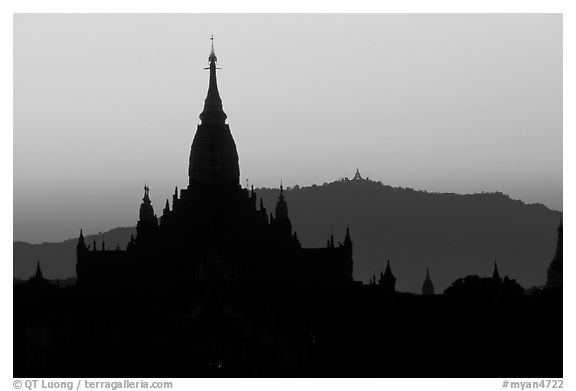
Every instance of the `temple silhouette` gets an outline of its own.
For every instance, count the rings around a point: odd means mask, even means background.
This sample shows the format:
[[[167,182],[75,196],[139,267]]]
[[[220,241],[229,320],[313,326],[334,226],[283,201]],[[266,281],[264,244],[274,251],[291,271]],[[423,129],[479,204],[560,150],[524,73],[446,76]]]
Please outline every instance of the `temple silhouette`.
[[[238,153],[223,108],[217,84],[217,59],[213,46],[209,58],[209,85],[206,99],[190,152],[187,188],[174,191],[171,207],[168,198],[160,218],[156,216],[149,195],[149,187],[145,186],[137,224],[137,235],[128,244],[126,250],[108,250],[103,246],[99,250],[96,243],[86,245],[81,231],[77,247],[77,277],[79,286],[91,286],[167,284],[213,284],[246,285],[275,281],[299,285],[320,284],[351,284],[353,267],[352,253],[353,247],[348,228],[342,230],[343,242],[335,246],[333,236],[326,248],[302,248],[290,221],[287,202],[281,189],[274,213],[269,214],[255,192],[241,187],[239,181]]]
[[[82,229],[76,245],[76,283],[63,287],[44,278],[39,261],[34,276],[14,288],[14,377],[453,377],[562,377],[562,224],[558,230],[557,250],[549,267],[547,285],[526,296],[524,288],[507,276],[501,278],[496,262],[491,277],[468,276],[458,279],[441,294],[436,292],[427,268],[421,294],[399,292],[389,259],[385,270],[365,284],[353,280],[353,245],[349,227],[341,227],[341,243],[331,235],[323,248],[303,248],[290,219],[288,203],[282,183],[273,213],[267,212],[254,189],[241,188],[237,151],[217,87],[217,60],[213,45],[209,57],[209,88],[190,151],[187,188],[174,191],[171,202],[168,198],[159,218],[150,200],[150,187],[145,185],[135,234],[126,245],[86,242]],[[353,181],[358,184],[368,181],[357,169]],[[528,320],[526,314],[537,314]]]

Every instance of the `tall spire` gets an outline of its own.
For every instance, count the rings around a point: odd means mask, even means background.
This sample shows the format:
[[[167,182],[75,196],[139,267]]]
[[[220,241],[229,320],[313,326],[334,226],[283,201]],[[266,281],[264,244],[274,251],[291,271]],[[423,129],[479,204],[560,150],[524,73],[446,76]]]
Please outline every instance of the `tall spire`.
[[[203,110],[200,115],[201,123],[198,127],[191,147],[188,172],[189,180],[189,188],[236,189],[240,188],[240,174],[238,160],[238,155],[235,143],[226,120],[227,117],[222,108],[222,102],[218,90],[216,76],[216,66],[217,58],[213,50],[211,50],[208,69],[210,70],[209,87]]]
[[[222,101],[220,97],[217,85],[216,69],[221,69],[216,67],[217,58],[214,51],[213,34],[210,38],[211,42],[211,52],[208,59],[209,61],[209,67],[205,68],[210,70],[209,85],[207,96],[205,100],[204,111],[200,114],[200,118],[203,124],[208,123],[224,124],[227,117],[222,108]]]

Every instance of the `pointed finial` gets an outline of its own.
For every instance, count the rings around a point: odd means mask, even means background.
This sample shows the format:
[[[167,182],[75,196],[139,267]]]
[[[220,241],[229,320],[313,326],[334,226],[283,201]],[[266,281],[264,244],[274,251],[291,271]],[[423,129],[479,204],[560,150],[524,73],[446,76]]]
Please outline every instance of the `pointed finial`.
[[[212,62],[218,61],[214,51],[214,40],[213,33],[210,38],[211,42],[211,52],[209,57],[209,61]]]
[[[283,186],[282,181],[281,179],[280,189],[279,200],[284,200],[283,190]]]

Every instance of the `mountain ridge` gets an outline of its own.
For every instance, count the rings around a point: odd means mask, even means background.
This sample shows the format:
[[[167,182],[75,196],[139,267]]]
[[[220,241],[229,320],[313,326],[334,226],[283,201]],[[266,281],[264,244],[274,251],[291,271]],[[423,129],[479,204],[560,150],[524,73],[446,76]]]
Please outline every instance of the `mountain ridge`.
[[[428,267],[437,292],[443,291],[453,280],[468,274],[489,275],[495,260],[503,274],[515,278],[526,288],[544,283],[547,267],[554,253],[557,227],[560,221],[561,212],[552,210],[540,203],[528,204],[499,192],[486,192],[466,194],[431,192],[387,185],[366,179],[343,179],[333,182],[303,187],[295,186],[284,190],[292,224],[304,247],[324,247],[331,233],[337,242],[343,240],[345,229],[349,225],[354,245],[354,278],[365,281],[383,269],[388,258],[397,279],[397,289],[404,291],[419,292]],[[74,276],[76,237],[59,242],[47,242],[32,244],[22,241],[14,241],[14,277],[27,278],[33,273],[36,261],[40,261],[44,272],[49,278]],[[99,250],[103,239],[111,250],[118,244],[124,250],[131,234],[135,234],[135,227],[117,227],[105,232],[84,236],[90,245],[95,239]],[[273,211],[280,189],[260,188],[255,190],[269,213]],[[162,206],[156,205],[158,214]]]

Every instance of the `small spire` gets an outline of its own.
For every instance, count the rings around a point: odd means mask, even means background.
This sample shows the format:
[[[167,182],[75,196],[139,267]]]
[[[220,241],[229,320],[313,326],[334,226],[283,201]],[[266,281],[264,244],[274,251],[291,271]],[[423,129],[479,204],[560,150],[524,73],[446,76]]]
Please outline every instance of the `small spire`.
[[[433,284],[430,277],[428,267],[426,270],[426,275],[422,288],[422,292],[421,290],[422,295],[434,295],[435,293]]]
[[[279,200],[281,200],[281,201],[285,199],[284,195],[283,194],[283,186],[282,181],[281,179],[280,190]]]
[[[176,208],[176,202],[178,199],[178,189],[176,185],[172,201],[172,209],[175,210]]]
[[[147,184],[145,184],[144,187],[144,195],[143,200],[144,202],[148,202],[150,201],[149,194],[149,190],[150,190]]]
[[[330,247],[332,248],[336,247],[334,245],[334,237],[332,233],[330,236]]]
[[[43,279],[43,275],[40,267],[40,263],[41,262],[37,261],[37,268],[35,274],[35,278],[39,279]]]
[[[387,265],[385,270],[384,275],[389,276],[390,276],[395,279],[395,278],[392,272],[390,264],[390,260],[388,258],[387,263]]]
[[[152,204],[149,195],[149,190],[150,190],[147,184],[144,187],[145,194],[144,195],[142,204],[140,206],[139,217],[140,221],[147,221],[152,220],[154,216],[154,212]]]
[[[492,279],[496,279],[500,280],[500,277],[497,264],[498,263],[494,262],[494,268],[493,272]]]
[[[349,231],[349,227],[347,225],[346,230],[346,232],[344,241],[344,245],[349,246],[352,244],[352,243]]]
[[[166,201],[165,207],[164,211],[166,212],[169,212],[170,210],[169,204],[169,200],[167,198]]]
[[[85,246],[85,242],[82,229],[81,228],[80,233],[78,240],[77,247],[80,248],[84,248]]]

